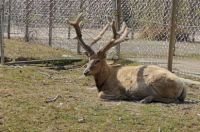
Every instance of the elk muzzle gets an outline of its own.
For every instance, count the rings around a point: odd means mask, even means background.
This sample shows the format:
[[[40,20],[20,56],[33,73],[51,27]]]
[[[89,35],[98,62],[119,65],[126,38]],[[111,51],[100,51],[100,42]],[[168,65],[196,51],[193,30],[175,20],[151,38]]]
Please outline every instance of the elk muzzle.
[[[89,69],[87,68],[86,68],[83,73],[85,76],[90,76],[91,74]]]

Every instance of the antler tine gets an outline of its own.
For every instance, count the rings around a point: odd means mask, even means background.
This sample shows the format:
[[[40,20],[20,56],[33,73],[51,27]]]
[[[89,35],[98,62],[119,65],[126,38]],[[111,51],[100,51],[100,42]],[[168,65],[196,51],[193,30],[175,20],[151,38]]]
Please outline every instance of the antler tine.
[[[75,25],[79,25],[82,20],[83,14],[84,13],[80,13],[77,17],[75,21],[68,21],[70,25],[75,26]]]
[[[112,23],[113,36],[114,34],[113,38],[115,39],[119,37],[125,30],[127,26],[125,22],[122,23],[122,27],[120,31],[118,32],[117,32],[115,24],[116,24],[114,20]]]
[[[129,33],[129,29],[126,25],[125,23],[124,25],[120,31],[120,33],[119,35],[116,31],[116,29],[114,25],[115,24],[112,25],[113,29],[113,35],[114,35],[112,40],[106,44],[106,46],[102,48],[99,52],[99,53],[104,54],[111,48],[117,45],[117,44],[121,44],[119,43],[123,42],[127,40],[127,37]]]
[[[127,40],[129,39],[127,37],[129,33],[129,28],[127,26],[125,29],[124,27],[124,31],[123,34],[119,37],[121,38],[119,38],[114,42],[117,44],[118,44]]]
[[[91,46],[92,46],[96,43],[101,39],[102,39],[103,36],[108,29],[111,24],[111,20],[112,21],[110,17],[106,18],[108,19],[107,22],[107,23],[98,36],[94,38],[90,45]]]
[[[77,38],[80,43],[80,44],[86,51],[86,53],[87,51],[89,55],[93,55],[95,53],[92,49],[91,47],[86,44],[85,43],[82,38],[82,33],[80,27],[80,23],[82,20],[83,15],[81,12],[77,17],[75,21],[69,21],[69,24],[73,26],[75,29],[77,35],[76,39]]]
[[[124,32],[126,27],[127,27],[125,22],[122,23],[122,27],[121,30],[117,33],[120,35]]]
[[[103,36],[108,28],[109,28],[110,24],[109,23],[107,24],[106,25],[97,37],[94,38],[90,45],[91,46],[92,46],[96,43],[101,39],[102,39]]]

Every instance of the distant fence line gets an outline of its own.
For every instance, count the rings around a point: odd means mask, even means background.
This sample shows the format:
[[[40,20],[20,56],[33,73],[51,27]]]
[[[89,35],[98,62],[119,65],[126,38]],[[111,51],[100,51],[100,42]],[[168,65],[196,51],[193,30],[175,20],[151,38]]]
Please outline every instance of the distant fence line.
[[[74,19],[81,11],[85,16],[83,30],[84,39],[89,42],[100,30],[106,23],[108,16],[113,18],[116,22],[118,30],[124,20],[132,32],[131,39],[129,46],[133,48],[127,48],[123,45],[116,48],[116,51],[118,58],[121,53],[128,51],[134,51],[137,57],[144,58],[148,57],[155,58],[164,58],[167,62],[168,68],[170,71],[177,66],[173,62],[174,55],[184,58],[189,57],[198,58],[200,55],[199,51],[200,33],[200,0],[106,0],[102,1],[96,0],[5,0],[5,11],[4,28],[0,27],[5,31],[4,36],[5,34],[9,40],[12,37],[16,37],[21,38],[28,42],[36,42],[67,49],[75,50],[79,53],[82,51],[77,41],[73,39],[75,37],[75,33],[67,23],[67,20]],[[107,38],[103,38],[99,43],[100,46]],[[111,36],[110,30],[106,37]],[[138,50],[132,49],[134,48],[138,48]],[[162,48],[159,51],[158,47]],[[172,67],[173,63],[174,67]]]

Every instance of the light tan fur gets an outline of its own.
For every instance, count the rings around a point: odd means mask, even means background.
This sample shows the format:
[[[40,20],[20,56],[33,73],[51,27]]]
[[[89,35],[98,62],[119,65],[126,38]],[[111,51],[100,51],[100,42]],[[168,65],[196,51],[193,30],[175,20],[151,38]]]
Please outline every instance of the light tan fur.
[[[186,90],[183,82],[174,74],[166,70],[166,69],[155,66],[135,66],[117,67],[108,65],[105,60],[100,60],[100,62],[94,66],[94,63],[89,63],[86,71],[87,75],[93,75],[99,92],[99,96],[101,99],[116,100],[139,100],[143,103],[149,103],[154,101],[159,102],[167,103],[178,102],[183,102],[185,98],[186,94]],[[94,61],[95,63],[95,59],[91,59]]]
[[[80,41],[83,48],[87,51],[89,60],[87,67],[84,72],[84,75],[88,76],[91,75],[94,77],[97,88],[99,93],[98,94],[99,98],[109,100],[138,100],[144,103],[150,103],[155,101],[158,102],[168,103],[179,102],[183,102],[186,96],[186,87],[182,81],[174,74],[163,68],[156,66],[124,66],[126,67],[114,66],[108,65],[106,61],[106,52],[112,47],[126,40],[128,33],[128,27],[124,24],[122,29],[120,32],[116,32],[115,25],[114,21],[112,24],[113,34],[113,39],[108,42],[105,47],[101,49],[96,53],[92,50],[90,46],[86,45],[83,40],[79,25],[81,15],[79,15],[75,22],[69,22],[75,28],[77,35],[78,40]],[[105,30],[109,27],[105,27],[100,35],[101,37]]]

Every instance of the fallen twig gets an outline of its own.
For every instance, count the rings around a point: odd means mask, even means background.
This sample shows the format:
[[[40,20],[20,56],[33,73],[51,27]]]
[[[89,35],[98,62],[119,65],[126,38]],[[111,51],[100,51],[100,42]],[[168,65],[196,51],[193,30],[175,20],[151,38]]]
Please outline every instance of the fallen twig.
[[[52,78],[53,77],[49,74],[44,72],[38,72],[41,74],[48,77],[48,78]]]
[[[58,78],[59,77],[54,77],[53,80],[65,80],[70,79],[68,77],[64,77]]]
[[[57,102],[56,101],[63,96],[60,95],[55,96],[57,97],[51,98],[45,101],[47,103]]]
[[[36,64],[40,64],[53,63],[59,61],[66,62],[64,63],[70,64],[74,62],[78,62],[82,60],[81,58],[74,58],[71,57],[67,58],[62,58],[54,59],[40,60],[35,60],[25,61],[11,62],[5,64],[8,65],[23,65]]]

